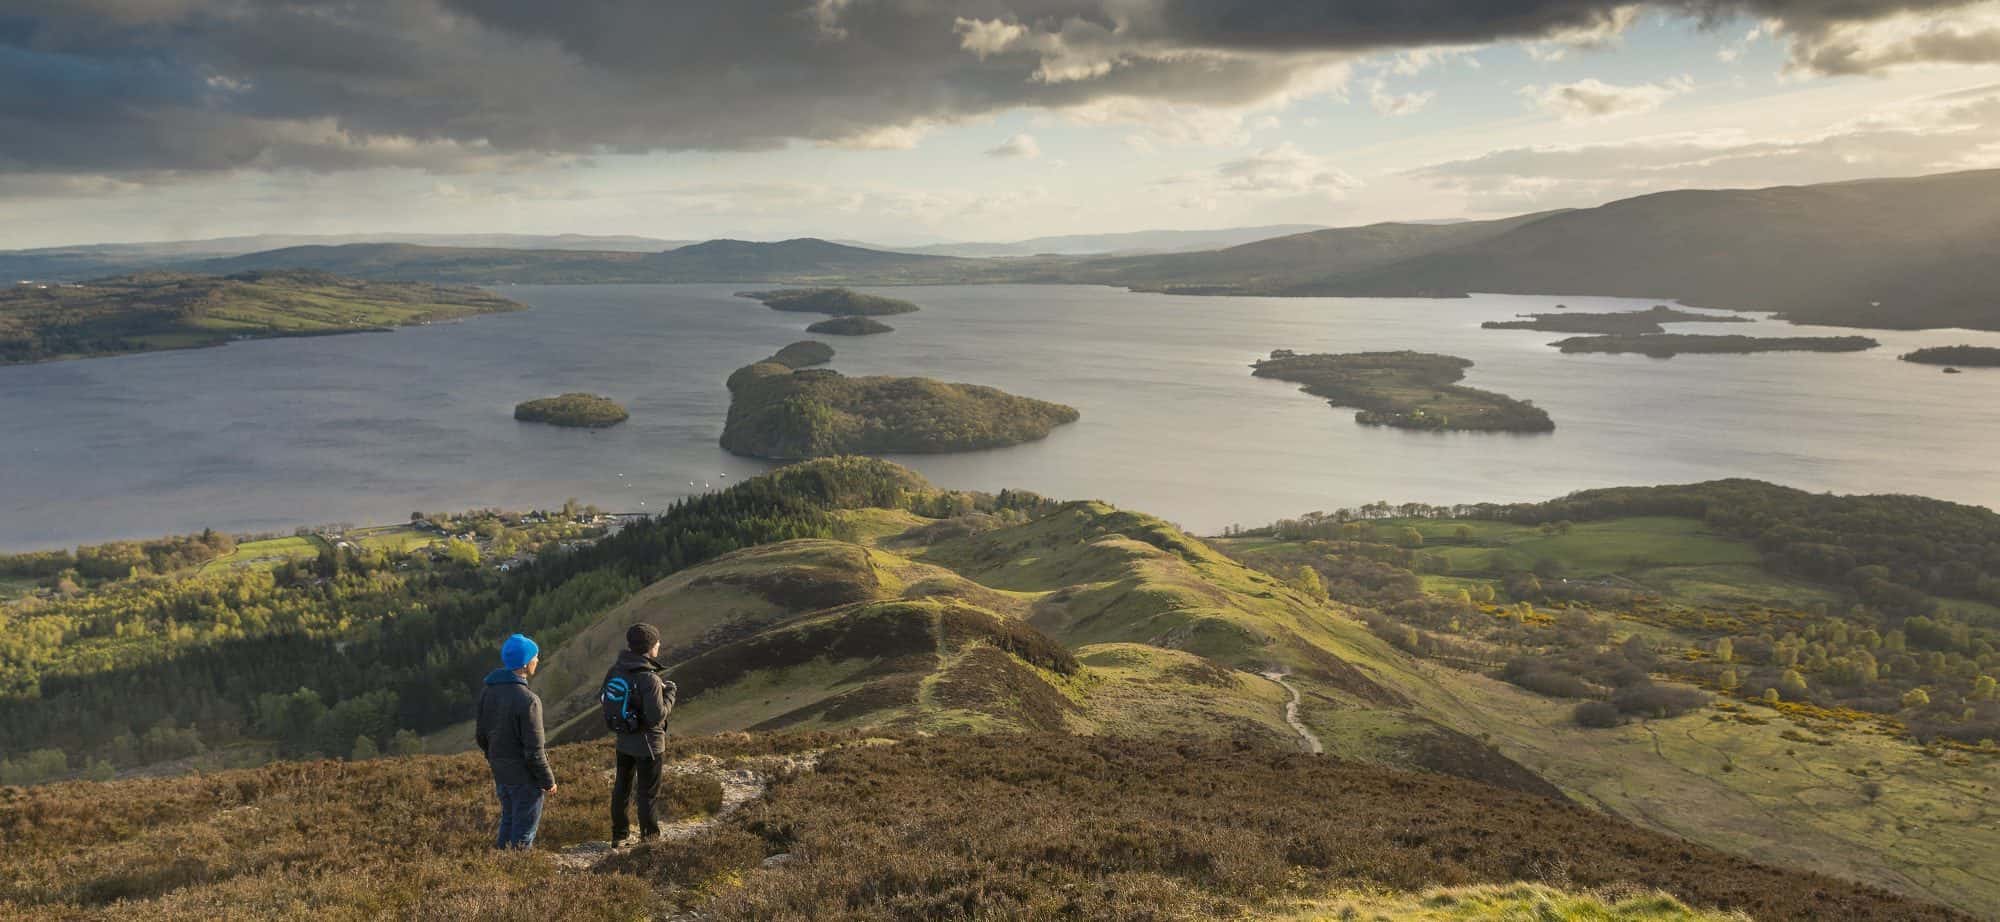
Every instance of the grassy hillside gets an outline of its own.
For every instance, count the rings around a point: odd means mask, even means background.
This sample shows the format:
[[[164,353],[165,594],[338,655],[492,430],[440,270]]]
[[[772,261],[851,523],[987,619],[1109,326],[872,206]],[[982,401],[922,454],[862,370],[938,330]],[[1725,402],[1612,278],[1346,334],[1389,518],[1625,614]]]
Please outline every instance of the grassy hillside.
[[[522,308],[519,304],[481,290],[406,283],[363,282],[316,271],[291,270],[216,276],[153,274],[104,279],[86,283],[0,288],[0,364],[220,345],[235,339],[321,335],[369,331]]]
[[[1880,590],[1865,604],[1848,580],[1822,581],[1777,536],[1822,550],[1845,529],[1876,536],[1884,553],[1909,550],[1876,516],[1907,506],[1891,520],[1960,547],[1979,548],[1977,524],[1992,514],[1965,510],[1966,522],[1953,524],[1949,509],[1918,514],[1914,497],[1819,497],[1733,482],[1711,497],[1732,515],[1772,530],[1756,541],[1734,534],[1732,519],[1686,517],[1704,487],[1604,491],[1527,507],[1550,515],[1453,517],[1300,519],[1219,543],[1227,552],[1274,573],[1312,572],[1311,582],[1357,610],[1377,635],[1420,660],[1424,681],[1401,686],[1417,708],[1485,741],[1578,799],[1650,826],[1741,853],[1864,879],[1991,913],[2000,907],[2000,877],[1980,857],[2000,846],[1991,794],[2000,788],[2000,750],[1978,742],[2000,710],[1975,676],[1996,666],[1984,637],[1984,603],[1935,598],[1916,616],[1873,607],[1902,597]],[[1614,708],[1610,728],[1582,724],[1584,706]],[[1911,622],[1929,648],[1907,646]],[[1823,508],[1774,513],[1795,500]],[[1669,497],[1683,515],[1659,515]]]
[[[990,449],[1044,438],[1057,426],[1076,421],[1077,410],[1063,405],[1009,394],[990,387],[942,382],[922,377],[847,377],[830,370],[805,370],[782,354],[735,371],[727,382],[732,397],[720,444],[734,454],[768,459],[793,460],[843,454],[932,453]]]
[[[1298,918],[1307,906],[1422,901],[1432,910],[1479,901],[1625,905],[1623,919],[1690,919],[1678,906],[1747,911],[1759,920],[1955,920],[1969,917],[1832,879],[1752,863],[1554,801],[1468,782],[1230,744],[994,734],[892,739],[762,734],[670,740],[672,839],[607,855],[584,847],[602,833],[608,754],[601,743],[561,747],[551,753],[562,791],[550,799],[537,852],[504,854],[490,849],[491,784],[477,755],[290,764],[161,781],[68,784],[0,793],[0,829],[10,846],[0,878],[0,912],[25,921],[84,918],[375,918],[756,919],[1021,918]],[[747,776],[764,792],[723,817],[720,788]],[[1444,896],[1436,886],[1485,885]]]
[[[1852,648],[1783,600],[1844,603],[1843,589],[1765,567],[1793,541],[1822,542],[1871,525],[1874,506],[1725,483],[1715,497],[1686,488],[1585,493],[1547,506],[1466,508],[1484,517],[1331,521],[1333,537],[1288,531],[1202,542],[1153,517],[1096,503],[943,492],[887,462],[844,458],[798,464],[686,504],[590,548],[536,562],[474,597],[400,615],[380,633],[452,637],[430,648],[367,642],[318,657],[346,663],[436,664],[398,682],[438,750],[468,747],[471,735],[419,690],[431,682],[460,696],[499,633],[523,626],[545,641],[542,692],[563,778],[547,840],[558,850],[601,836],[602,724],[590,696],[630,622],[654,624],[683,699],[674,721],[676,751],[750,760],[700,764],[769,775],[770,796],[686,842],[555,865],[467,854],[478,848],[488,795],[475,762],[442,760],[278,766],[241,776],[170,781],[145,792],[149,820],[121,818],[134,788],[59,786],[0,792],[0,832],[27,850],[0,875],[0,897],[48,915],[101,912],[116,895],[150,901],[171,917],[229,898],[277,915],[309,902],[361,915],[444,914],[441,892],[501,915],[509,895],[537,886],[583,916],[597,911],[567,883],[592,867],[657,912],[699,911],[709,918],[932,916],[953,906],[1019,907],[1018,915],[1270,916],[1527,899],[1517,882],[1554,886],[1535,899],[1612,908],[1654,888],[1699,911],[1741,909],[1758,918],[1959,918],[1852,884],[1761,868],[1750,859],[1801,867],[1990,915],[2000,904],[1994,872],[1996,760],[1978,746],[1929,743],[1815,697],[1761,705],[1718,687],[1722,669],[1766,669],[1757,633],[1792,642],[1816,692]],[[1644,700],[1614,728],[1575,726],[1578,700],[1617,699],[1625,687],[1706,688],[1717,698],[1661,712]],[[1945,505],[1893,518],[1966,548],[1989,522]],[[1707,499],[1751,520],[1801,529],[1753,539],[1686,512]],[[1514,659],[1585,682],[1581,699],[1528,690]],[[760,752],[827,747],[814,774],[754,760]],[[307,800],[331,798],[307,844],[282,824]],[[1911,546],[1887,534],[1851,552],[1894,565]],[[1936,652],[1941,676],[1986,654]],[[348,870],[384,878],[369,889],[339,883]],[[473,880],[445,886],[446,868],[473,868]],[[1460,602],[1459,590],[1494,590],[1491,602]],[[109,672],[95,686],[126,689],[130,678]],[[847,747],[878,735],[903,743]],[[1311,739],[1333,759],[1305,757]]]

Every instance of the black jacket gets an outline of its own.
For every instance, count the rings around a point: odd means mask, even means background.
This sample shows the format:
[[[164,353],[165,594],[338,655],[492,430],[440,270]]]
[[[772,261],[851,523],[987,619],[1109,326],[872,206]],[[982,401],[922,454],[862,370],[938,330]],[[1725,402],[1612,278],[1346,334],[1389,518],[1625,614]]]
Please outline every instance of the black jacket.
[[[510,670],[498,669],[488,675],[479,701],[476,734],[477,744],[486,756],[497,784],[532,784],[544,790],[554,787],[555,781],[545,754],[542,708],[539,698],[528,688],[526,680]]]
[[[640,710],[641,732],[617,734],[617,751],[641,759],[657,759],[662,757],[665,747],[667,718],[677,700],[677,685],[661,677],[666,668],[655,659],[627,650],[620,652],[616,661],[605,676],[606,683],[614,676],[623,675],[631,685],[633,700]]]

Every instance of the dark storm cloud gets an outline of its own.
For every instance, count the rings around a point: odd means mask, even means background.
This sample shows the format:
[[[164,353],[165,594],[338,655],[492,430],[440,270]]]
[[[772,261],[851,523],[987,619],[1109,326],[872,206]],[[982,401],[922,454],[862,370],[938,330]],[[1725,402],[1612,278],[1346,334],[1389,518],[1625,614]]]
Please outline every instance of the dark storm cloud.
[[[796,140],[882,144],[883,129],[966,118],[1016,107],[1072,107],[1116,97],[1207,105],[1240,105],[1270,98],[1345,55],[1375,49],[1535,38],[1604,28],[1621,20],[1616,0],[1425,0],[1330,2],[1247,0],[723,0],[699,3],[634,0],[0,0],[0,171],[141,176],[280,166],[328,170],[387,165],[470,171],[604,151],[767,148]],[[1700,19],[1745,13],[1781,18],[1801,42],[1836,26],[1894,13],[1957,7],[1957,0],[1666,0],[1653,6]],[[1980,54],[1978,42],[1932,43],[1959,59]],[[1867,60],[1833,50],[1843,69],[1867,69]]]

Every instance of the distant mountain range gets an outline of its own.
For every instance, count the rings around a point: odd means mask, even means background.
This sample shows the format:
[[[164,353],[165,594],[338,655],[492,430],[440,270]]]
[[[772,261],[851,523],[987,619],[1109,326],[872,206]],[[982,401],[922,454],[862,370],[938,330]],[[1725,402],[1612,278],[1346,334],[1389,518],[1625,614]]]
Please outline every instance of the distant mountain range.
[[[1176,247],[1209,235],[1253,236],[1284,227],[1044,238],[1012,244],[951,244],[899,251],[807,238],[765,243],[721,239],[680,246],[644,238],[506,238],[512,241],[559,239],[564,245],[446,246],[399,242],[316,244],[215,256],[186,243],[178,253],[160,249],[143,265],[94,266],[147,255],[111,247],[0,253],[0,272],[19,278],[76,278],[159,266],[206,273],[305,267],[369,278],[471,283],[598,282],[759,282],[840,284],[1093,283],[1186,294],[1456,297],[1476,292],[1657,298],[1710,307],[1777,311],[1800,322],[1895,328],[1960,327],[2000,330],[2000,275],[1991,264],[2000,247],[2000,170],[1922,177],[1752,190],[1674,191],[1621,200],[1594,208],[1546,212],[1490,221],[1402,223],[1310,230],[1215,249],[1123,255],[1064,255],[1062,249]]]
[[[1345,295],[1449,295],[1472,291],[1669,298],[1700,306],[1778,311],[1795,321],[1892,328],[1963,327],[2000,330],[2000,273],[1993,261],[2000,248],[2000,170],[1756,190],[1666,192],[1536,217],[1499,235],[1289,286],[1279,293]]]
[[[1123,233],[1047,236],[1012,242],[947,243],[915,247],[888,247],[901,252],[976,258],[994,258],[1044,256],[1127,255],[1198,251],[1234,246],[1266,239],[1320,230],[1321,225],[1288,224],[1209,230],[1158,230]]]
[[[77,280],[260,252],[308,246],[330,247],[352,244],[411,244],[428,247],[629,252],[658,252],[694,242],[625,235],[427,234],[390,234],[308,235],[277,234],[212,238],[199,240],[81,245],[0,251],[0,279]]]

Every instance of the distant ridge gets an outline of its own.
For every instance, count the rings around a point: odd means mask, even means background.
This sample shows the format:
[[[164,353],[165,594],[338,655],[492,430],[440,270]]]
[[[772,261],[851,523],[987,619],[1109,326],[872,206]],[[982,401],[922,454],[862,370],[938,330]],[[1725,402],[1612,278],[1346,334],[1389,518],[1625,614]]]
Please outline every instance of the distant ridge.
[[[1292,286],[1278,293],[1342,295],[1461,295],[1472,292],[1672,298],[1697,306],[1779,311],[1794,321],[1889,328],[1965,327],[2000,330],[2000,274],[1993,271],[1993,254],[2000,251],[2000,170],[1750,190],[1663,192],[1528,220],[1504,234]]]
[[[1323,226],[1306,224],[1275,225],[1207,230],[1154,230],[1117,233],[1046,236],[1011,242],[977,242],[937,244],[913,247],[877,247],[913,253],[980,258],[997,257],[1123,255],[1194,251],[1233,246],[1260,240],[1320,230]]]
[[[885,250],[807,237],[768,243],[723,239],[643,253],[609,249],[473,247],[386,243],[296,246],[216,258],[183,257],[162,267],[212,274],[275,268],[316,268],[364,278],[462,283],[747,282],[817,284],[1095,283],[1182,294],[1309,296],[1461,297],[1473,292],[1644,297],[1718,308],[1777,311],[1798,322],[1894,328],[1963,327],[2000,330],[2000,274],[1991,270],[1992,254],[2000,251],[2000,169],[1919,177],[1747,190],[1691,190],[1656,193],[1585,209],[1545,212],[1489,221],[1388,223],[1307,231],[1210,250],[1114,256],[1038,255],[985,258]],[[0,254],[0,271],[34,279],[30,267],[58,265],[69,279],[114,273],[87,271],[97,256]],[[1022,241],[1029,248],[1115,244],[1120,234]],[[1165,234],[1254,233],[1277,228],[1248,228],[1225,232],[1143,232],[1128,243]]]
[[[408,244],[437,247],[525,250],[574,250],[655,253],[693,242],[624,235],[555,234],[412,234],[380,233],[332,235],[275,234],[211,238],[196,240],[93,244],[0,251],[0,278],[70,281],[186,264],[193,261],[225,258],[261,252],[307,246],[329,247],[356,244]]]

